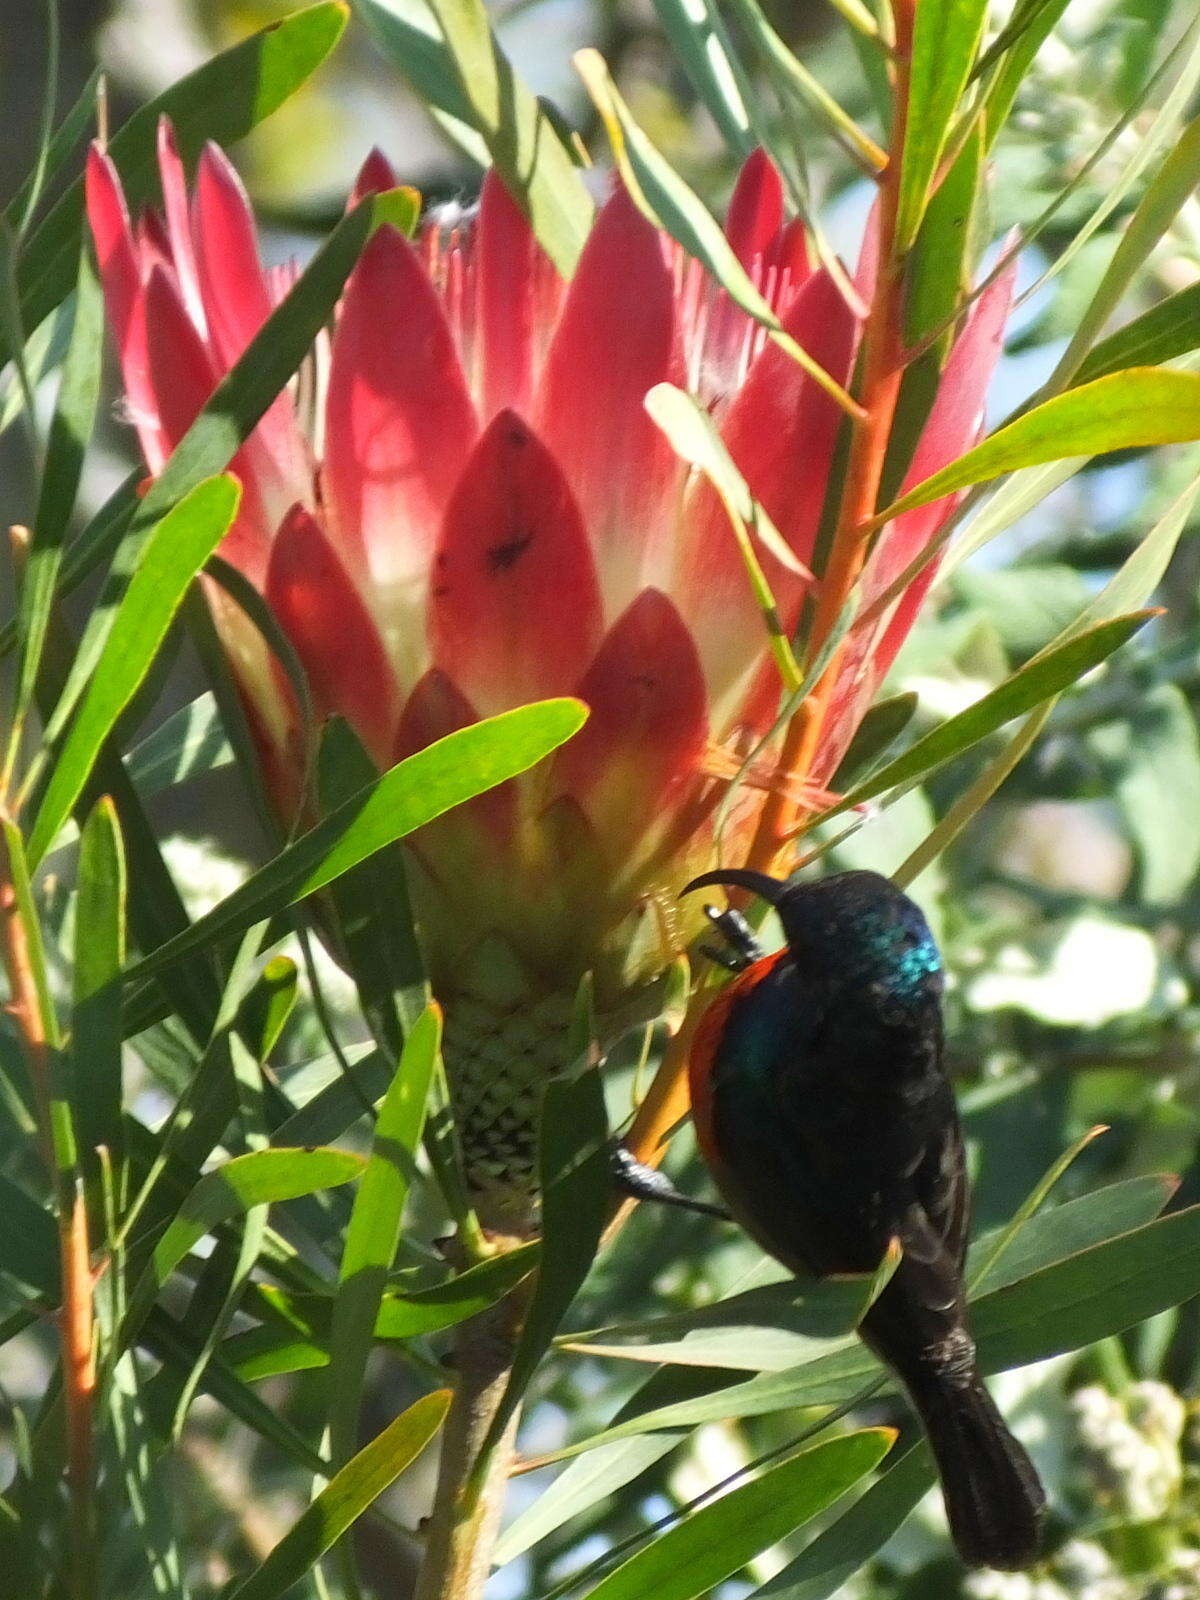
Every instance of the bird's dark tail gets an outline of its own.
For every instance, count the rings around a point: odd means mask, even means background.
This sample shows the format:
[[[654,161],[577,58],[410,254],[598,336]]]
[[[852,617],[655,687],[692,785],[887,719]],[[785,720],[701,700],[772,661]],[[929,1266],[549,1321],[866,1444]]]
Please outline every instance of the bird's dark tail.
[[[1009,1430],[977,1372],[964,1383],[949,1382],[945,1374],[929,1371],[906,1384],[921,1417],[937,1463],[950,1527],[959,1554],[968,1565],[1017,1570],[1033,1564],[1040,1551],[1046,1495],[1029,1457]]]

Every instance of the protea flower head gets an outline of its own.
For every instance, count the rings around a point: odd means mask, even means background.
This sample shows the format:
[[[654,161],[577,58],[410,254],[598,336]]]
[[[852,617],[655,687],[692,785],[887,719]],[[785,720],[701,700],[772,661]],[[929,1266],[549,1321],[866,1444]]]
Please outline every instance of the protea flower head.
[[[643,408],[647,391],[666,380],[700,396],[752,490],[798,558],[793,566],[762,556],[784,623],[799,618],[842,414],[834,402],[641,214],[619,186],[601,208],[571,282],[560,279],[501,183],[489,174],[474,212],[429,218],[414,244],[386,226],[371,238],[348,284],[331,332],[234,459],[245,497],[222,554],[264,593],[304,665],[318,712],[346,717],[380,768],[470,721],[544,696],[577,693],[591,708],[584,731],[540,769],[436,823],[411,843],[411,874],[432,981],[447,1013],[447,1052],[472,1183],[498,1200],[528,1178],[538,1084],[563,1061],[563,1030],[580,976],[593,973],[601,1015],[610,1015],[667,966],[696,930],[677,890],[714,861],[714,815],[731,771],[772,724],[780,698],[766,631],[723,507],[708,483],[685,468]],[[257,331],[291,279],[261,266],[251,211],[234,169],[214,145],[201,154],[190,199],[169,125],[158,139],[164,211],[130,219],[113,163],[95,148],[88,167],[88,208],[131,415],[150,473],[158,471],[215,386]],[[862,309],[809,254],[801,224],[784,220],[781,181],[767,158],[755,154],[741,172],[727,220],[729,242],[786,329],[839,384],[851,377]],[[950,354],[911,468],[916,482],[974,441],[1010,295],[1007,277],[978,299]],[[214,593],[217,615],[280,809],[295,807],[305,755],[297,711],[259,635]],[[918,609],[931,568],[871,628],[852,638],[814,778],[826,785]],[[886,587],[946,519],[947,501],[896,520],[878,540],[862,585],[868,598]],[[739,866],[763,796],[749,785],[723,820],[722,861]],[[376,154],[363,169],[357,193],[391,187],[391,168]],[[869,298],[869,260],[857,283]]]

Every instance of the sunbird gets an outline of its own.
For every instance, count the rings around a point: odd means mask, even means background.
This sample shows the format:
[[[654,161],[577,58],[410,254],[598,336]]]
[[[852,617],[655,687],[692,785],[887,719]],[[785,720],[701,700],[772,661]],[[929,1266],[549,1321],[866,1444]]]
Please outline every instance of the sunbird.
[[[797,1275],[871,1274],[896,1240],[901,1260],[857,1329],[867,1346],[899,1377],[922,1423],[938,1466],[952,1537],[967,1564],[1014,1570],[1037,1560],[1046,1498],[1033,1464],[1007,1427],[980,1376],[968,1315],[963,1272],[969,1225],[969,1187],[957,1105],[943,1065],[942,960],[921,909],[886,878],[872,871],[848,871],[810,882],[781,881],[750,870],[718,870],[695,877],[683,893],[716,883],[750,890],[776,909],[787,943],[766,956],[737,912],[709,913],[732,946],[726,962],[739,972],[701,1019],[689,1060],[693,1115],[701,1152],[735,1219],[766,1251]]]

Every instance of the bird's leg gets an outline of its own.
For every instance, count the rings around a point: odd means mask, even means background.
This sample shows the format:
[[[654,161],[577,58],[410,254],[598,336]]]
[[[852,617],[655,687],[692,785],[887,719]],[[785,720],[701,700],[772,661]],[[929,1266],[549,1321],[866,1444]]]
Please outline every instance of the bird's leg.
[[[732,908],[721,911],[710,905],[705,905],[704,911],[711,924],[726,942],[724,948],[706,944],[700,947],[700,952],[718,964],[735,973],[742,972],[765,954],[754,932],[742,914]]]
[[[681,1193],[665,1175],[655,1168],[639,1161],[624,1145],[617,1142],[610,1151],[610,1173],[614,1186],[625,1195],[641,1200],[670,1205],[704,1215],[730,1221],[730,1214],[723,1207],[690,1198]]]

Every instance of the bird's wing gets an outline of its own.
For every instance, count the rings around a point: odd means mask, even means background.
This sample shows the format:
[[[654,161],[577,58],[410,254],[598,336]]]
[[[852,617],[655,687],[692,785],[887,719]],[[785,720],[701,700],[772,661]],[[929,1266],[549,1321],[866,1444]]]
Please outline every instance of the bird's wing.
[[[912,1176],[914,1197],[939,1242],[959,1270],[965,1257],[969,1224],[969,1187],[964,1146],[952,1088],[946,1082],[939,1090],[930,1109],[926,1139]]]

